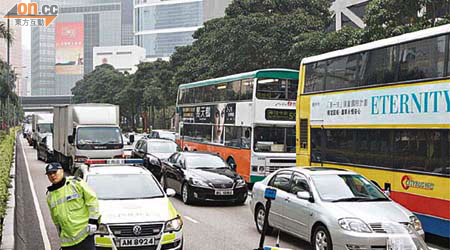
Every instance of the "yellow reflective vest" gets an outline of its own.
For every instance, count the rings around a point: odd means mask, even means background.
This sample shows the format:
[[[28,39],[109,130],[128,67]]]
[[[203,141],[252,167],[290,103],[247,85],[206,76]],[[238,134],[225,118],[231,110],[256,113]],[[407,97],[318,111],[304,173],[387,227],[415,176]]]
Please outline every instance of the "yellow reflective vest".
[[[83,241],[88,235],[88,223],[95,224],[99,223],[99,218],[98,201],[95,192],[89,188],[86,182],[77,177],[67,177],[62,181],[65,181],[61,187],[54,188],[56,185],[51,186],[48,188],[47,201],[52,219],[57,228],[59,233],[60,243],[61,247],[67,247],[76,245]]]

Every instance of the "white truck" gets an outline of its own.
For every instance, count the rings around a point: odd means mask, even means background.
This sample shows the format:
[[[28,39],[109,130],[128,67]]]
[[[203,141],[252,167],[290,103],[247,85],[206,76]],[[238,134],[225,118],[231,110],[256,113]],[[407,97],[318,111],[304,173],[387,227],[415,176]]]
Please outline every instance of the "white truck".
[[[52,133],[53,129],[53,114],[49,113],[40,113],[36,114],[32,114],[32,144],[33,148],[36,148],[41,139],[47,134]]]
[[[54,115],[54,128],[53,143],[55,159],[62,164],[64,168],[72,172],[87,159],[121,158],[123,155],[123,143],[121,130],[119,126],[119,106],[108,104],[70,104],[72,105],[55,106],[53,111]]]

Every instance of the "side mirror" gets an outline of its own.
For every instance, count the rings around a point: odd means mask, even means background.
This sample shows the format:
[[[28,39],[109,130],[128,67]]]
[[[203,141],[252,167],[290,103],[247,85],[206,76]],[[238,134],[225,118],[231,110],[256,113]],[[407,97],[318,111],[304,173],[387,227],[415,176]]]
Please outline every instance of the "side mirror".
[[[32,132],[35,133],[35,129],[32,129]]]
[[[135,139],[133,134],[129,136],[129,140],[130,144],[133,144]]]
[[[167,188],[166,191],[167,196],[170,197],[174,197],[176,195],[176,191],[175,190],[171,188]]]
[[[297,192],[296,196],[298,197],[296,198],[307,200],[309,200],[311,197],[310,193],[306,191],[299,191],[301,192]]]
[[[68,141],[71,145],[72,143],[73,145],[74,139],[73,135],[69,135],[68,137]]]

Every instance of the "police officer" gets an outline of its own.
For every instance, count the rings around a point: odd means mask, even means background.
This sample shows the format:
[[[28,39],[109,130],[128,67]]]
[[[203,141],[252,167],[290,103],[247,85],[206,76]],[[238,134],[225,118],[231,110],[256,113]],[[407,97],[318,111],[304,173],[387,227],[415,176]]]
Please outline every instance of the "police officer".
[[[52,185],[48,187],[47,196],[47,201],[52,219],[56,227],[59,234],[61,249],[74,250],[95,250],[94,234],[99,225],[98,201],[95,193],[88,187],[86,182],[77,177],[65,177],[62,166],[58,163],[51,163],[46,166],[46,174]]]

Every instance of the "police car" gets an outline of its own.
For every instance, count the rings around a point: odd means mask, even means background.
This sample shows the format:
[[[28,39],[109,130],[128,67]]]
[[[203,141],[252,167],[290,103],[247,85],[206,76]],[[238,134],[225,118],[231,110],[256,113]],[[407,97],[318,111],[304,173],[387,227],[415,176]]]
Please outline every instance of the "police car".
[[[88,160],[75,172],[75,176],[84,179],[96,193],[98,198],[101,217],[101,224],[95,236],[95,240],[97,249],[132,249],[175,250],[183,249],[183,222],[180,214],[176,211],[168,197],[175,195],[175,191],[171,189],[164,191],[158,182],[148,170],[142,167],[129,164],[144,164],[142,159],[110,159],[108,160]]]

